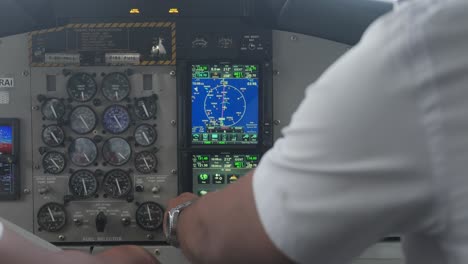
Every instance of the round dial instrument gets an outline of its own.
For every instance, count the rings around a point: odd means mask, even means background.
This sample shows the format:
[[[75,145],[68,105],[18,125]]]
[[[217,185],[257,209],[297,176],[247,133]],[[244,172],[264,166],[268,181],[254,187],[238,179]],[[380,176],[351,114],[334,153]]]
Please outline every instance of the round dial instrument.
[[[57,147],[63,144],[65,139],[65,134],[63,130],[60,126],[54,125],[50,125],[46,127],[45,127],[42,132],[42,139],[44,143],[48,146],[53,147]]]
[[[86,134],[92,131],[96,126],[97,122],[97,118],[95,113],[90,107],[86,106],[76,106],[72,111],[69,118],[70,122],[70,127],[75,133],[80,134]]]
[[[97,159],[98,153],[97,147],[95,143],[91,139],[85,138],[76,138],[71,144],[68,149],[69,157],[73,164],[77,166],[84,167],[91,165]]]
[[[128,162],[132,154],[131,146],[125,139],[118,137],[114,137],[107,140],[104,144],[102,150],[102,154],[105,161],[111,165],[115,166],[119,166],[123,165]]]
[[[164,210],[159,204],[152,202],[145,202],[139,206],[136,212],[136,221],[139,226],[143,229],[149,231],[154,231],[161,227],[164,217]]]
[[[94,97],[97,92],[97,84],[92,75],[85,73],[81,72],[75,74],[68,80],[67,85],[67,91],[70,97],[74,100],[80,102],[88,102]]]
[[[56,98],[49,98],[51,99],[47,99],[42,105],[41,110],[43,117],[47,120],[53,120],[53,121],[62,119],[65,114],[66,110],[64,103],[60,100]]]
[[[122,133],[126,131],[130,125],[131,121],[130,116],[126,108],[122,106],[118,105],[112,105],[107,108],[104,112],[103,119],[103,124],[106,131],[113,134],[118,134]]]
[[[135,162],[134,160],[136,170],[141,173],[143,174],[147,174],[152,172],[156,169],[158,162],[156,156],[152,153],[148,151],[144,151],[139,153],[135,156]]]
[[[132,181],[128,173],[124,171],[119,169],[115,169],[107,173],[104,179],[103,184],[103,189],[106,194],[114,198],[120,198],[125,196],[131,192],[132,186]]]
[[[66,213],[64,208],[61,204],[55,203],[47,203],[40,208],[37,215],[37,221],[40,228],[46,231],[51,232],[55,232],[61,230],[65,225],[67,220]]]
[[[118,72],[114,72],[109,74],[104,77],[102,84],[102,92],[105,98],[112,102],[118,102],[124,99],[129,95],[130,91],[130,83],[126,75]]]
[[[228,127],[235,126],[245,115],[247,107],[247,102],[241,90],[231,85],[224,84],[211,89],[205,97],[204,110],[206,115],[211,125],[218,127]]]
[[[158,135],[154,127],[148,124],[140,124],[136,129],[134,135],[135,140],[138,145],[145,146],[149,146],[153,144],[157,140],[158,136]]]
[[[95,195],[98,189],[98,182],[92,171],[86,170],[78,170],[72,174],[69,180],[69,189],[73,196],[77,198],[81,198],[82,199],[91,197]]]
[[[42,161],[42,165],[46,173],[55,174],[60,174],[65,169],[66,165],[66,160],[65,155],[59,152],[55,151],[51,151],[47,153],[43,157]]]
[[[155,96],[151,96],[149,97],[145,97],[136,99],[135,104],[135,109],[134,107],[135,114],[139,119],[144,120],[148,120],[156,116],[157,110],[156,98]]]

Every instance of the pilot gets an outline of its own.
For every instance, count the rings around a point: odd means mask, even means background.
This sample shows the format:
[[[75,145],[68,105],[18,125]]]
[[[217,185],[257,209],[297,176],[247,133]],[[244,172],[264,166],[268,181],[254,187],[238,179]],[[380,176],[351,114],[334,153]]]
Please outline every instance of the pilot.
[[[340,59],[307,89],[305,98],[293,116],[292,120],[272,149],[264,155],[257,169],[223,190],[198,198],[192,194],[184,194],[169,203],[165,229],[170,243],[181,248],[186,257],[193,263],[304,263],[337,264],[349,263],[371,245],[387,236],[402,235],[407,264],[468,264],[468,10],[468,0],[414,0],[401,3],[394,11],[375,22],[365,33],[360,43]]]

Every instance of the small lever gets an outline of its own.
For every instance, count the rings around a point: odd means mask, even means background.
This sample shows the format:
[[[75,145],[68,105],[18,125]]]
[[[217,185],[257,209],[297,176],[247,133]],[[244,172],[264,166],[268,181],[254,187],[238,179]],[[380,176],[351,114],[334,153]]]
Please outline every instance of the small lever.
[[[101,210],[96,217],[96,226],[97,232],[101,232],[100,233],[104,232],[105,227],[107,223],[107,216]]]

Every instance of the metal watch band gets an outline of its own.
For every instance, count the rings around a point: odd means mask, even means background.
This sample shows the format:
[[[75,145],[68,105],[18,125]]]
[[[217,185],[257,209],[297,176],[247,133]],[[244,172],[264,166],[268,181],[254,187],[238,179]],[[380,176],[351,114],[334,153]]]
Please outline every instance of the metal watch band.
[[[191,200],[183,203],[170,210],[168,213],[165,234],[167,242],[171,245],[178,248],[179,246],[179,242],[177,238],[177,226],[179,218],[180,213],[186,208],[192,204],[193,204],[195,200]]]

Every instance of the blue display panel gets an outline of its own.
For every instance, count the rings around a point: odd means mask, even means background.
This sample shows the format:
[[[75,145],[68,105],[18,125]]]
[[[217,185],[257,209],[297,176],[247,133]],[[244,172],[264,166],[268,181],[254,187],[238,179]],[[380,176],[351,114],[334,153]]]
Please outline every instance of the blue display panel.
[[[10,163],[1,161],[3,159],[0,159],[0,194],[3,195],[8,195],[16,193],[15,186],[15,178],[14,174],[15,168],[15,164]],[[0,125],[0,157],[7,155],[13,155],[13,126],[6,126]]]
[[[208,145],[231,144],[258,144],[259,124],[259,73],[258,65],[244,65],[220,64],[200,65],[192,65],[192,144]]]

